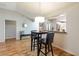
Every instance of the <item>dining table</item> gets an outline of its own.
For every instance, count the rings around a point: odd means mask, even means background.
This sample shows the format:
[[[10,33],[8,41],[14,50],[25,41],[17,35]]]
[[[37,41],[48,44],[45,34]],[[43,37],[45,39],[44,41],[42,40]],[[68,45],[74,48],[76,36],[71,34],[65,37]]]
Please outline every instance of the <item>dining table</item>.
[[[43,34],[45,34],[49,31],[31,31],[34,32],[37,36],[37,55],[38,57],[40,52],[39,45],[39,36]]]

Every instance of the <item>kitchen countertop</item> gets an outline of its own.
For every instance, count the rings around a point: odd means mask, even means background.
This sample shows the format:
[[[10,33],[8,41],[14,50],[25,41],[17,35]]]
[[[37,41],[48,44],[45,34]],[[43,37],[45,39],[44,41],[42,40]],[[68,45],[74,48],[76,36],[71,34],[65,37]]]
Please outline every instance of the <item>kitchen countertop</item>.
[[[53,32],[57,33],[61,33],[66,34],[67,32],[55,31]]]

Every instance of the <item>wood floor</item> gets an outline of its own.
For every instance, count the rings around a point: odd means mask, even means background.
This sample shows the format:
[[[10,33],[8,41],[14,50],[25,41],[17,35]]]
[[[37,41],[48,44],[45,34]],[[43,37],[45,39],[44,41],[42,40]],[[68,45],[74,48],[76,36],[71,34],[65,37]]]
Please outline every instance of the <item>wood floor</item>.
[[[15,41],[17,40],[13,39],[9,40],[11,39],[8,40],[7,39],[5,43],[0,43],[0,56],[36,56],[38,54],[36,52],[38,51],[31,51],[30,43],[31,45],[31,43],[29,38],[26,39],[20,40]],[[54,55],[57,56],[72,56],[72,55],[61,50],[55,47],[54,48]],[[52,53],[49,53],[49,57],[51,54]],[[43,56],[42,53],[41,56]]]

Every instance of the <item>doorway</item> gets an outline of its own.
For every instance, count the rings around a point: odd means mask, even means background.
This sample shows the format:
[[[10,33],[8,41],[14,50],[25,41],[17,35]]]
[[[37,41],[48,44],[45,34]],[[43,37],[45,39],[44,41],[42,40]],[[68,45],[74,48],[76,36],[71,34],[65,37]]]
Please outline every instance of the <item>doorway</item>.
[[[5,20],[5,40],[16,40],[16,21],[10,20]]]

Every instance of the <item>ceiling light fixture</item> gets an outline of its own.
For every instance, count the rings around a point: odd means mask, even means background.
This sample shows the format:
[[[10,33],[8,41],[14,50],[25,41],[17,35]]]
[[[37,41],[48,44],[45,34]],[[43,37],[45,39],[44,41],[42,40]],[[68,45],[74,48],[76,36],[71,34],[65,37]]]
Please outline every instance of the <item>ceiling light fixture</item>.
[[[41,23],[45,22],[45,17],[40,16],[36,16],[38,17],[35,17],[35,22]]]

